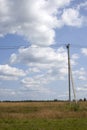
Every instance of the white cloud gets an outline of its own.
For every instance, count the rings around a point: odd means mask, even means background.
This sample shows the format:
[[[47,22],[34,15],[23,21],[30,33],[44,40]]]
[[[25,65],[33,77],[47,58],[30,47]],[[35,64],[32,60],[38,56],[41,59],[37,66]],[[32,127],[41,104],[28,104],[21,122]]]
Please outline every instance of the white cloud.
[[[44,84],[43,80],[47,84],[52,81],[60,80],[64,80],[66,78],[67,72],[67,65],[68,67],[67,63],[68,59],[67,58],[67,54],[66,50],[61,47],[57,49],[54,49],[50,47],[37,47],[37,46],[35,47],[31,46],[27,48],[23,48],[19,49],[18,54],[12,54],[10,58],[10,60],[11,64],[16,63],[21,63],[26,65],[30,68],[25,72],[28,74],[26,75],[31,77],[32,74],[32,78],[27,78],[28,77],[24,78],[25,79],[29,79],[27,80],[31,82],[30,84],[33,86],[40,86],[42,83],[42,87]],[[78,57],[75,53],[73,56],[72,54],[71,62],[72,60],[72,65],[76,66],[76,61],[78,58]],[[23,85],[28,86],[29,86],[29,83],[30,82],[27,82]],[[25,80],[22,82],[27,81]]]
[[[84,80],[82,81],[87,80],[87,76],[86,71],[84,68],[80,68],[79,70],[73,71],[74,76],[78,79],[80,80]]]
[[[17,80],[18,78],[26,75],[24,71],[20,69],[13,67],[12,67],[7,64],[5,65],[0,65],[0,79],[5,80]]]
[[[28,77],[22,80],[22,83],[25,84],[26,87],[28,87],[36,89],[41,86],[43,85],[41,84],[46,84],[48,82],[47,79],[45,79],[43,75],[36,75],[38,76],[33,76],[35,77],[31,78]]]
[[[84,91],[82,92],[87,92],[87,87],[82,86],[84,87],[79,87],[78,86],[77,91],[82,91],[80,92]]]
[[[56,66],[61,67],[62,67],[66,66],[67,62],[67,54],[65,50],[63,48],[55,49],[48,47],[44,48],[46,47],[32,47],[31,45],[31,47],[19,49],[19,50],[18,54],[12,54],[10,58],[10,63],[23,63],[29,66],[33,67],[37,66],[36,67],[48,69]]]
[[[34,91],[42,93],[46,93],[44,94],[49,93],[51,92],[50,89],[49,89],[46,87],[45,87],[48,82],[49,82],[47,78],[44,77],[44,75],[37,75],[39,76],[35,76],[31,78],[27,77],[22,80],[21,82],[23,85],[24,86],[27,88],[28,88],[28,90]]]
[[[69,9],[64,9],[64,11],[62,15],[62,20],[65,25],[72,26],[81,27],[83,25],[84,21],[84,17],[80,15],[79,11],[77,9],[71,8],[67,8]]]
[[[40,73],[41,72],[39,68],[33,67],[29,68],[26,72],[27,73]]]
[[[27,76],[21,81],[25,87],[27,87],[32,90],[35,90],[42,91],[44,88],[44,91],[47,89],[43,87],[53,81],[58,80],[64,80],[65,77],[67,73],[67,55],[66,50],[61,47],[59,49],[55,49],[48,47],[44,48],[46,47],[28,47],[30,48],[26,48],[22,49],[24,48],[19,49],[19,50],[18,54],[12,54],[11,58],[10,59],[11,63],[18,63],[16,62],[22,63],[28,66],[29,66],[29,68],[26,73],[27,73]],[[31,74],[34,73],[33,75]]]
[[[87,56],[87,48],[82,48],[81,50],[82,54],[85,54],[83,55]]]
[[[70,4],[72,0],[25,0],[0,0],[0,36],[3,36],[10,33],[12,34],[16,34],[24,36],[31,44],[31,46],[27,48],[20,48],[17,53],[12,54],[10,58],[10,63],[12,64],[17,63],[21,63],[28,66],[29,67],[25,72],[22,70],[15,67],[12,67],[8,65],[0,65],[0,79],[7,80],[16,80],[20,77],[25,76],[21,81],[23,85],[31,89],[32,90],[37,90],[42,92],[45,91],[45,92],[49,91],[48,89],[44,87],[46,85],[55,80],[63,80],[66,78],[67,70],[67,55],[66,50],[62,48],[56,49],[54,49],[50,47],[47,47],[55,43],[55,29],[58,28],[65,26],[72,26],[79,27],[84,26],[85,16],[81,15],[79,10],[78,7],[74,8]],[[81,80],[85,80],[86,78],[86,74],[84,69],[81,69],[74,72],[74,74]],[[72,65],[76,65],[76,60],[79,58],[77,54],[75,54],[71,57],[71,61]],[[87,50],[85,50],[81,53],[83,53],[87,56]],[[79,5],[79,9],[83,7],[83,5]]]
[[[0,12],[0,16],[2,20],[0,23],[1,26],[0,31],[0,35],[4,35],[10,33],[16,33],[20,35],[24,35],[32,44],[47,45],[53,44],[54,42],[55,33],[54,29],[57,25],[57,18],[55,14],[56,11],[57,13],[57,8],[65,5],[70,2],[70,0],[66,0],[61,2],[53,1],[54,6],[55,4],[55,9],[50,7],[50,3],[49,1],[41,0],[26,0],[26,3],[25,0],[4,0],[2,3],[2,0],[0,0],[0,6],[1,4]]]
[[[80,11],[81,8],[83,8],[87,10],[87,1],[84,2],[79,4],[77,7]]]
[[[16,95],[16,92],[14,90],[5,88],[0,88],[0,94],[3,96],[12,96]]]
[[[0,96],[1,94],[0,100],[3,100],[1,101],[6,100],[12,101],[10,100],[14,101],[15,100],[23,100],[27,98],[23,98],[26,96],[24,95],[28,95],[30,93],[28,92],[28,94],[27,93],[27,92],[24,91],[26,90],[19,89],[15,89],[11,88],[13,89],[9,88],[3,87],[5,88],[1,87],[3,88],[0,88]],[[28,97],[29,96],[27,96],[27,97]]]
[[[77,54],[73,54],[72,57],[72,59],[78,59],[79,57],[79,55]]]
[[[32,43],[31,44],[43,46],[47,46],[51,45],[55,43],[55,28],[59,27],[57,28],[64,26],[62,25],[76,26],[78,27],[83,25],[84,21],[84,20],[83,16],[80,15],[79,10],[71,8],[68,8],[66,9],[67,6],[69,6],[72,0],[51,0],[53,1],[47,0],[8,0],[0,0],[0,36],[3,36],[10,33],[13,34],[15,33],[19,35],[22,35],[27,38],[28,41]],[[63,10],[64,8],[64,12]]]
[[[39,91],[41,93],[51,93],[51,90],[49,88],[49,83],[51,83],[55,81],[62,80],[64,80],[67,72],[66,73],[67,69],[60,69],[56,67],[57,68],[49,69],[47,70],[49,71],[42,70],[42,72],[36,75],[33,75],[32,77],[29,75],[25,77],[25,78],[21,80],[21,82],[23,85],[24,86],[30,90],[35,91]]]

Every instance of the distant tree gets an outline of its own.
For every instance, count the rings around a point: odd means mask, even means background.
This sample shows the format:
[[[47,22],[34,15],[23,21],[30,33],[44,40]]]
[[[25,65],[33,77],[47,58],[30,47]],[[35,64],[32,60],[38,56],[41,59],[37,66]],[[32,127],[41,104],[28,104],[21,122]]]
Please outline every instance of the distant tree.
[[[84,101],[81,99],[79,99],[79,101]]]
[[[57,102],[59,100],[55,99],[54,98],[54,102]]]
[[[86,98],[84,98],[84,101],[86,101]]]

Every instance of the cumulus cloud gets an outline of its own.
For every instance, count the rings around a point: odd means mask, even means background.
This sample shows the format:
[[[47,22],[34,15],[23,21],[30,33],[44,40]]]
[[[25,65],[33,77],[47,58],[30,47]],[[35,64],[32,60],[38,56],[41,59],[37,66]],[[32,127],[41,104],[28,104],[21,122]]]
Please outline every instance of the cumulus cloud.
[[[64,9],[62,16],[62,20],[64,24],[70,26],[74,26],[81,27],[83,25],[84,21],[85,21],[83,16],[81,16],[78,10],[73,8],[68,8],[70,9]]]
[[[64,80],[66,79],[67,71],[67,53],[65,49],[61,47],[57,49],[58,48],[54,49],[50,47],[43,47],[31,46],[28,48],[20,48],[18,52],[18,54],[12,54],[10,58],[10,62],[11,64],[16,63],[22,63],[28,66],[30,68],[26,71],[27,75],[22,81],[23,85],[31,89],[39,89],[40,91],[40,87],[49,84],[51,82],[58,80]],[[78,59],[78,55],[77,54],[73,54],[75,55],[72,55],[72,65],[76,65],[76,60]],[[32,74],[32,78],[31,76]],[[41,89],[42,91],[42,88]]]
[[[56,49],[49,47],[43,47],[31,46],[27,48],[20,48],[17,54],[15,53],[12,54],[10,58],[10,62],[11,64],[18,63],[22,63],[30,67],[34,67],[35,70],[37,67],[39,72],[39,69],[44,69],[57,68],[55,67],[60,68],[65,68],[67,65],[67,54],[66,49],[62,48],[64,47],[60,47],[57,49],[56,47]],[[74,53],[71,57],[71,63],[72,65],[76,65],[76,61],[79,57],[79,55],[75,54]]]
[[[79,10],[71,8],[67,8],[66,10],[66,6],[68,7],[72,0],[60,0],[62,1],[56,0],[51,1],[49,0],[25,0],[4,0],[0,0],[0,36],[3,36],[10,33],[13,34],[17,33],[16,34],[24,36],[31,44],[43,46],[47,46],[51,45],[55,43],[55,28],[59,28],[63,26],[63,25],[76,26],[82,26],[84,22],[83,16],[80,16],[79,11]]]
[[[42,86],[46,85],[55,80],[63,80],[65,76],[67,73],[67,55],[66,50],[61,47],[58,49],[54,49],[50,47],[43,47],[31,46],[28,48],[20,48],[18,52],[18,54],[12,54],[10,58],[10,60],[11,64],[16,63],[22,63],[28,66],[30,68],[25,72],[27,73],[27,77],[22,80],[23,85],[29,88],[36,89],[40,88],[40,86]],[[32,74],[33,72],[34,74],[33,76]],[[31,76],[31,74],[32,75],[32,79]],[[30,77],[28,77],[29,75]],[[42,91],[42,88],[41,89]]]
[[[5,80],[17,80],[18,78],[26,75],[24,71],[15,67],[12,67],[7,64],[5,65],[0,65],[0,79]]]
[[[60,28],[64,26],[70,26],[79,27],[84,26],[85,18],[86,17],[80,14],[80,9],[84,7],[82,4],[75,8],[70,5],[72,1],[73,0],[25,0],[0,0],[0,36],[4,36],[8,34],[15,34],[24,36],[32,46],[25,48],[20,48],[17,53],[15,53],[11,54],[10,61],[11,65],[14,64],[21,63],[27,66],[28,68],[25,73],[23,70],[12,67],[6,64],[7,65],[0,65],[0,79],[7,80],[16,80],[20,77],[24,76],[21,82],[23,85],[32,90],[40,90],[41,92],[46,91],[50,92],[49,91],[49,90],[43,87],[48,84],[49,84],[49,82],[56,80],[63,80],[66,78],[67,70],[67,55],[66,50],[60,47],[59,49],[55,49],[50,47],[50,45],[55,44],[55,33],[56,33],[55,29]],[[84,70],[80,70],[80,72],[78,71],[74,72],[77,76],[80,75],[79,79],[84,79],[85,77]],[[76,65],[76,61],[79,57],[76,54],[71,57],[71,63],[72,65]],[[83,53],[85,54],[87,54],[86,53],[85,49]]]
[[[23,79],[22,82],[26,87],[36,90],[35,89],[37,90],[40,86],[41,88],[42,84],[46,84],[48,82],[44,80],[47,80],[43,78],[43,75],[39,75],[37,76],[32,77],[34,78],[30,78],[28,77]]]
[[[85,1],[81,3],[76,7],[80,10],[82,8],[86,9],[87,11],[87,1]]]
[[[26,72],[27,73],[40,73],[41,72],[39,68],[35,67],[33,67],[29,68]]]
[[[15,53],[11,55],[10,60],[10,62],[11,64],[16,63],[23,63],[27,65],[33,67],[31,66],[35,67],[34,66],[41,68],[46,68],[44,69],[48,68],[47,69],[55,66],[62,67],[66,65],[67,63],[67,54],[65,50],[66,49],[61,48],[57,49],[54,49],[50,47],[42,48],[44,47],[32,47],[32,46],[28,48],[23,48],[19,49],[18,54],[15,54]]]
[[[13,90],[12,89],[0,88],[1,95],[4,96],[4,95],[7,96],[12,96],[16,95],[16,92]]]
[[[87,48],[82,48],[81,50],[82,54],[85,54],[83,55],[87,56]]]
[[[77,91],[82,91],[80,92],[84,91],[82,92],[87,92],[87,87],[79,87],[78,86]]]
[[[9,88],[2,88],[4,87],[0,88],[0,93],[1,97],[0,100],[3,100],[1,101],[6,100],[12,101],[10,100],[14,101],[15,100],[24,100],[26,98],[24,98],[26,94],[28,98],[29,90],[27,95],[27,92],[21,89],[15,89],[11,88],[13,89]]]
[[[84,99],[86,97],[87,93],[87,88],[86,88],[83,86],[79,87],[78,87],[76,91],[77,91],[77,98],[80,99]]]
[[[77,54],[73,54],[72,57],[72,59],[78,59],[79,57],[79,55]]]
[[[53,1],[53,2],[55,9],[51,7],[50,8],[51,4],[50,1],[40,0],[26,0],[26,3],[25,0],[4,0],[2,3],[2,0],[0,0],[0,6],[1,4],[0,12],[0,16],[2,20],[0,23],[1,27],[0,31],[0,35],[4,35],[10,33],[16,33],[20,35],[24,35],[32,44],[47,45],[53,44],[54,42],[55,33],[54,29],[57,25],[58,20],[57,19],[56,15],[57,11],[58,6],[59,8],[65,6],[67,4],[69,4],[70,0],[65,0],[65,2],[62,1],[62,2]],[[52,8],[52,12],[51,10]]]
[[[82,81],[87,80],[87,76],[86,71],[84,68],[80,68],[79,70],[73,71],[74,76],[78,79],[80,80],[84,80]]]
[[[35,76],[31,78],[32,77],[27,77],[22,80],[21,82],[23,85],[24,86],[27,88],[28,88],[28,90],[32,91],[36,91],[42,93],[46,93],[44,94],[52,92],[49,90],[51,89],[49,89],[46,87],[45,87],[49,82],[49,78],[46,78],[45,75],[38,75],[36,76]]]
[[[61,69],[60,71],[58,70],[57,69],[57,68],[53,69],[54,70],[51,69],[46,72],[42,74],[38,74],[31,77],[28,76],[21,80],[21,82],[23,85],[24,86],[30,90],[37,91],[44,93],[45,92],[46,93],[50,93],[51,92],[50,89],[48,89],[47,85],[53,81],[59,80],[63,80],[65,77],[64,76],[66,75],[66,71]]]

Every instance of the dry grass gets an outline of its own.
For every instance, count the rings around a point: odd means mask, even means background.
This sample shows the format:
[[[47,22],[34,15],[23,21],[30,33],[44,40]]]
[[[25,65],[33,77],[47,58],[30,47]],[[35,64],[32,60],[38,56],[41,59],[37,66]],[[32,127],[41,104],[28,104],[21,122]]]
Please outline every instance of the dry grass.
[[[67,102],[13,102],[15,103],[9,102],[1,102],[0,105],[0,130],[83,130],[81,129],[87,130],[87,102],[79,102],[79,104],[70,104]]]
[[[8,118],[17,119],[32,119],[36,118],[39,119],[37,118],[46,119],[56,119],[60,118],[58,119],[67,118],[78,118],[87,117],[87,102],[81,102],[78,104],[79,106],[80,107],[75,110],[76,105],[75,107],[72,103],[71,106],[69,103],[65,102],[25,102],[9,103],[7,102],[3,103],[4,102],[0,103],[0,120],[1,118],[3,119],[7,118],[10,119]]]

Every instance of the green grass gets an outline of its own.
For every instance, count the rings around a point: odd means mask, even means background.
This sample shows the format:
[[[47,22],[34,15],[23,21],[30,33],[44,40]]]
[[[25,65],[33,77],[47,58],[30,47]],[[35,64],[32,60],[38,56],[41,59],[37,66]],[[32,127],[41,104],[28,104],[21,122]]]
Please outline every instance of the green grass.
[[[71,118],[69,119],[38,119],[22,120],[13,120],[7,121],[9,120],[5,120],[2,122],[0,122],[0,130],[87,130],[87,118],[83,119],[85,118],[77,119],[78,118],[71,119]]]
[[[30,103],[26,102],[25,103],[19,102],[21,103],[0,103],[0,130],[87,130],[87,102],[81,102],[78,104],[73,104],[75,103],[70,104],[65,102],[28,102]]]

